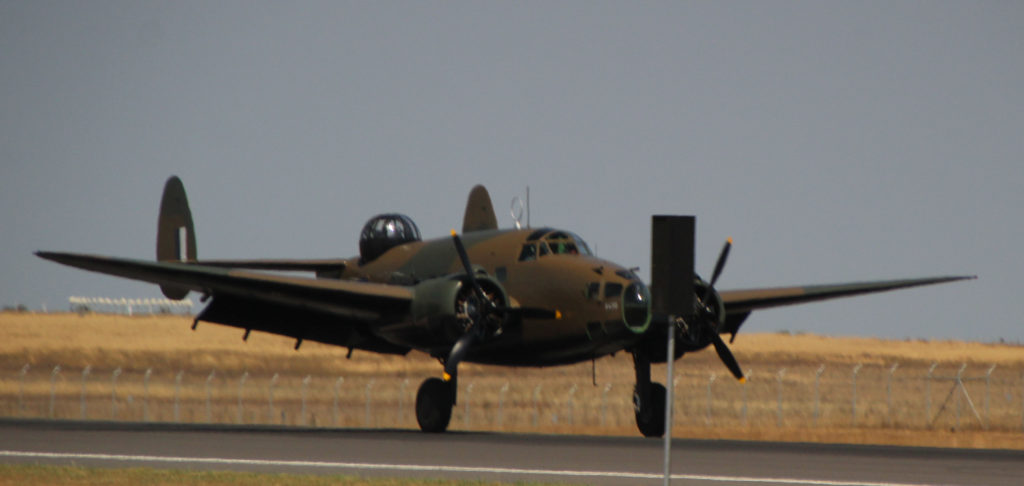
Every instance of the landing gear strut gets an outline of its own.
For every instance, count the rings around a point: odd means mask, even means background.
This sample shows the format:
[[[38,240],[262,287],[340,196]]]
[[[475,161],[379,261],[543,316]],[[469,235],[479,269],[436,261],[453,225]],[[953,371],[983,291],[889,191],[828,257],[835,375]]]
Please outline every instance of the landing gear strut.
[[[436,433],[444,432],[449,424],[455,399],[456,390],[454,381],[447,382],[437,378],[429,378],[422,383],[418,391],[416,399],[416,417],[421,430],[425,432]]]
[[[633,398],[637,427],[645,437],[662,437],[665,431],[665,411],[666,389],[661,383],[652,382],[650,378],[650,362],[640,351],[633,353],[636,382]]]

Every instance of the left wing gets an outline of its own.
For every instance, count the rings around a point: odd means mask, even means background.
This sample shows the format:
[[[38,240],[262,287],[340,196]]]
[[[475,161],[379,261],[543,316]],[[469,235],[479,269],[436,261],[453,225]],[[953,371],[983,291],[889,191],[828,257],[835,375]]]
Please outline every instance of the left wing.
[[[976,276],[944,276],[928,278],[849,283],[788,287],[746,289],[719,292],[726,309],[726,323],[720,332],[734,334],[752,310],[805,303],[809,302],[912,287],[936,284],[976,278]]]
[[[402,320],[409,314],[413,291],[406,287],[365,282],[272,275],[257,272],[178,262],[159,262],[70,253],[36,252],[39,257],[78,268],[163,285],[171,285],[213,296],[213,301],[196,319],[225,324],[249,330],[254,329],[292,337],[382,352],[406,353],[409,349],[396,346],[375,336],[373,328]]]

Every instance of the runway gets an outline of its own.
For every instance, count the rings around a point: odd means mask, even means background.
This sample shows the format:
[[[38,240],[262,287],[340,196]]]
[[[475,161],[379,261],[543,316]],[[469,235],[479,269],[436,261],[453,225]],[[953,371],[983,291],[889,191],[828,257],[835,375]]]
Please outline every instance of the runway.
[[[0,462],[13,463],[73,464],[107,467],[152,467],[400,477],[476,479],[511,481],[540,481],[579,484],[662,484],[662,441],[639,438],[468,433],[426,434],[414,431],[311,429],[85,422],[0,420]],[[752,484],[854,486],[947,484],[952,485],[1020,485],[1024,474],[1024,452],[722,441],[674,440],[673,445],[673,485],[748,485]]]

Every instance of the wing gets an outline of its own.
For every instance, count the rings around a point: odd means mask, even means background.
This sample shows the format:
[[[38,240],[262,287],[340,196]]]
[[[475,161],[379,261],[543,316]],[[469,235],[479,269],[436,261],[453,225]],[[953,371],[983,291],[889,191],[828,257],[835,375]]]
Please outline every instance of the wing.
[[[197,265],[226,268],[284,271],[314,272],[319,277],[329,277],[338,278],[349,264],[349,260],[337,259],[296,260],[282,259],[255,259],[253,260],[201,260],[188,263]]]
[[[405,287],[364,282],[271,275],[257,272],[191,263],[173,262],[159,262],[70,253],[36,252],[39,257],[86,270],[164,285],[168,284],[212,296],[213,301],[196,319],[229,325],[249,330],[254,329],[297,338],[380,352],[404,354],[410,349],[384,341],[372,332],[373,328],[402,320],[408,315],[413,291]]]
[[[754,310],[857,295],[977,278],[974,276],[945,276],[941,277],[848,283],[805,286],[734,290],[720,292],[726,311],[726,323],[721,332],[734,334],[749,314]]]

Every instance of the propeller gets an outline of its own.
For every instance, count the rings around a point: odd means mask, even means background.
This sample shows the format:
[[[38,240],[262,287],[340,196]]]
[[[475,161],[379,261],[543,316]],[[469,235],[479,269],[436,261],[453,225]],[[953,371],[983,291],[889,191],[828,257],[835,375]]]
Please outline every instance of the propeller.
[[[561,311],[539,308],[498,306],[486,293],[477,279],[465,248],[456,231],[452,229],[451,233],[454,245],[466,275],[466,279],[473,290],[472,301],[467,305],[470,309],[469,316],[471,323],[465,334],[457,340],[450,351],[445,363],[443,379],[451,382],[457,375],[457,367],[471,348],[487,337],[488,330],[485,323],[488,317],[495,315],[501,315],[503,319],[511,315],[523,318],[542,319],[561,319]]]
[[[719,357],[730,371],[741,383],[746,381],[745,377],[739,365],[731,351],[719,334],[717,329],[712,323],[711,319],[700,318],[699,321],[711,339],[717,353]],[[732,244],[732,239],[728,238],[722,249],[717,261],[710,281],[702,299],[701,304],[706,312],[710,313],[707,304],[714,292],[714,286],[724,269]]]

